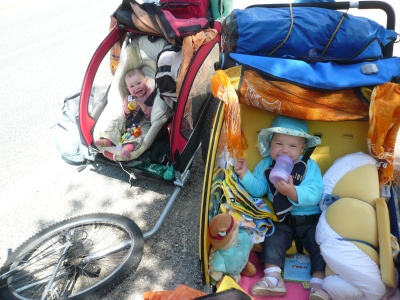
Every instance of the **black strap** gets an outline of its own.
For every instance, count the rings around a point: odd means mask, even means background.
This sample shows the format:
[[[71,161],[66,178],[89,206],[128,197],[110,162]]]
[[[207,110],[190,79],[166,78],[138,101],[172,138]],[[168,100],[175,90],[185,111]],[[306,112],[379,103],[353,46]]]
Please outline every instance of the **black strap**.
[[[163,65],[165,66],[161,66],[157,68],[157,71],[158,73],[171,72],[171,66],[167,65]]]
[[[302,158],[302,159],[306,164],[308,160],[311,156],[316,147],[316,146],[312,147],[307,148],[305,153]]]
[[[144,102],[145,105],[146,103],[146,106],[153,106],[155,98],[157,94],[157,89],[154,89],[152,93],[149,96]]]
[[[283,222],[291,226],[304,225],[310,225],[317,224],[321,214],[319,213],[320,214],[306,215],[296,216],[289,214],[288,214]]]
[[[378,250],[375,246],[368,242],[362,240],[347,238],[337,238],[337,240],[347,241],[352,242],[358,242],[366,245],[372,248],[376,251],[378,252]]]

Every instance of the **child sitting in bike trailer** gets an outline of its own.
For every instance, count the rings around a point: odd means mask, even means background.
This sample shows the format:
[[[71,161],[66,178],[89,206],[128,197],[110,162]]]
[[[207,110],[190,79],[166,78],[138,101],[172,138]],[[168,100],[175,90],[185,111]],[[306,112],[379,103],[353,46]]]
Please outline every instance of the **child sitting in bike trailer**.
[[[155,95],[155,91],[154,87],[150,86],[147,78],[141,69],[135,68],[128,71],[125,76],[125,83],[129,93],[123,100],[122,111],[121,116],[111,121],[108,127],[101,135],[100,139],[96,140],[95,143],[97,146],[106,147],[116,145],[121,147],[121,156],[129,160],[131,152],[140,147],[142,140],[149,129],[151,125],[150,118]]]
[[[275,230],[272,235],[266,236],[262,246],[261,261],[264,265],[264,277],[251,288],[252,295],[261,297],[270,296],[283,296],[287,293],[281,274],[285,260],[285,253],[292,245],[292,240],[295,240],[297,250],[300,254],[304,248],[310,254],[311,266],[311,291],[309,299],[329,299],[328,295],[322,288],[322,282],[325,276],[325,263],[315,239],[316,226],[321,212],[319,205],[323,189],[323,182],[321,172],[316,162],[310,158],[312,150],[309,150],[302,156],[304,150],[313,148],[321,142],[319,137],[309,135],[307,123],[303,120],[279,116],[272,122],[272,127],[261,131],[258,138],[260,153],[264,158],[258,163],[253,172],[249,172],[245,159],[239,159],[234,168],[242,184],[250,194],[256,197],[261,197],[267,194],[269,199],[273,202],[274,209],[280,222],[274,222]],[[281,155],[289,156],[294,163],[288,182],[282,179],[277,180],[274,184],[270,181],[269,174],[277,159]]]

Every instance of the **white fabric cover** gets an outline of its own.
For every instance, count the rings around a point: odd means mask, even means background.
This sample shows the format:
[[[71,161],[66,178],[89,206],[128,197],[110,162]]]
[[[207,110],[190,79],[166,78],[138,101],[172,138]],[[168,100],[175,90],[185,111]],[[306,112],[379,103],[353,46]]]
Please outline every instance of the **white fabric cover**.
[[[158,121],[164,123],[171,117],[172,113],[172,111],[165,101],[160,97],[159,91],[158,90],[157,94],[156,98],[155,98],[151,115],[151,123],[154,124]]]
[[[323,282],[322,286],[325,291],[329,294],[332,300],[341,299],[353,300],[367,299],[363,295],[362,291],[355,286],[341,278],[340,276],[336,275],[332,275],[326,277]]]
[[[384,295],[386,291],[386,287],[381,278],[380,271],[378,267],[372,259],[351,242],[338,240],[340,237],[328,224],[325,217],[326,211],[323,211],[317,225],[316,234],[316,241],[320,246],[321,254],[329,267],[336,275],[328,276],[324,279],[323,286],[324,290],[328,293],[333,300],[338,299],[381,299]]]
[[[358,168],[368,164],[375,165],[376,161],[371,155],[360,152],[349,154],[335,160],[333,164],[326,172],[323,177],[323,191],[322,198],[320,202],[320,206],[321,210],[326,209],[326,205],[324,205],[323,201],[326,195],[332,194],[333,189],[339,180],[346,174],[350,171]]]

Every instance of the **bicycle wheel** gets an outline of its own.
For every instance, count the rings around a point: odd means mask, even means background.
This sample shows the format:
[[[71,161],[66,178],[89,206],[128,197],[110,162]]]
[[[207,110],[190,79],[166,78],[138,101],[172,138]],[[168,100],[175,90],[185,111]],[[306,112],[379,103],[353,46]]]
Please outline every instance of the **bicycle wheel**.
[[[0,283],[0,299],[84,299],[90,296],[100,295],[103,291],[115,286],[138,267],[143,253],[144,240],[140,228],[129,218],[117,215],[100,213],[81,216],[62,221],[38,233],[20,246],[14,253],[0,272],[0,277],[9,271],[9,276]]]

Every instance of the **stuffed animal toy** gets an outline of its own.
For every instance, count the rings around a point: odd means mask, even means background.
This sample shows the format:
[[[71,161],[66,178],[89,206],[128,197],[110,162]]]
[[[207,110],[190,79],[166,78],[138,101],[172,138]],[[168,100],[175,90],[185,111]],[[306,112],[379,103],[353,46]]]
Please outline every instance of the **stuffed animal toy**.
[[[254,276],[256,273],[256,268],[252,263],[248,261],[249,255],[253,245],[249,232],[243,228],[239,228],[238,223],[229,213],[221,213],[212,219],[209,224],[209,235],[212,248],[210,252],[210,265],[209,272],[211,278],[218,282],[225,274],[233,277],[237,282],[241,279],[241,274],[247,276]]]

